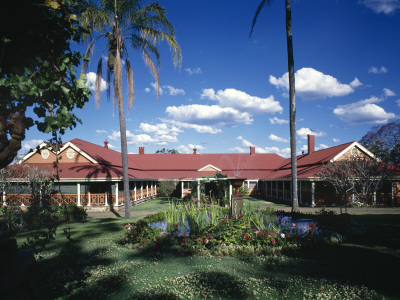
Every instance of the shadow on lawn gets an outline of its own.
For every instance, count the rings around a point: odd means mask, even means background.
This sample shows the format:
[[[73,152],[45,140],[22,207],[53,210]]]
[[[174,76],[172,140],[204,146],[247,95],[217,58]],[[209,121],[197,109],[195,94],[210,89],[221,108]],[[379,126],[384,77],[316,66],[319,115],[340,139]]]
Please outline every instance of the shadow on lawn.
[[[109,246],[100,244],[96,248],[96,236],[100,237],[107,233],[121,232],[120,224],[114,219],[103,219],[101,220],[92,220],[84,224],[79,223],[80,227],[74,227],[74,223],[71,224],[72,242],[62,238],[62,232],[50,246],[45,248],[47,253],[51,253],[55,251],[56,255],[50,255],[38,260],[38,282],[40,282],[38,290],[40,296],[39,299],[54,299],[60,297],[66,297],[70,299],[93,299],[93,295],[101,298],[119,291],[123,287],[120,274],[105,275],[101,273],[104,268],[116,262],[109,255]],[[93,249],[87,250],[88,245],[92,247],[88,241],[93,240]],[[85,239],[86,243],[82,243]]]
[[[400,293],[400,286],[396,275],[400,267],[400,256],[398,250],[400,247],[400,216],[396,215],[364,215],[360,216],[356,216],[356,220],[367,228],[366,234],[362,236],[348,240],[343,244],[335,246],[326,246],[315,249],[293,253],[287,256],[292,258],[285,263],[281,264],[281,274],[275,276],[289,276],[293,275],[311,277],[311,278],[332,280],[339,283],[346,283],[361,286],[365,286],[389,297],[397,298]],[[271,267],[267,263],[264,268],[271,273]]]

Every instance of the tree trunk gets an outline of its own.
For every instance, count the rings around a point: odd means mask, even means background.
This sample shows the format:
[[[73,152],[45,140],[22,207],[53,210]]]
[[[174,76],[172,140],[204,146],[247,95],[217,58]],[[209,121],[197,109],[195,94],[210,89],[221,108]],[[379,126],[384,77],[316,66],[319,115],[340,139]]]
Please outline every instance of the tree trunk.
[[[127,146],[126,129],[126,122],[125,117],[123,97],[122,90],[122,81],[120,80],[122,77],[122,71],[120,67],[116,68],[117,72],[114,72],[114,93],[117,98],[119,114],[120,129],[121,147],[121,153],[123,173],[124,198],[125,210],[125,218],[130,218],[130,190],[129,185],[128,162]],[[116,65],[121,63],[119,48],[117,48],[116,62],[115,63]]]
[[[297,192],[297,168],[296,145],[296,115],[295,92],[295,82],[294,67],[293,50],[292,39],[291,16],[291,7],[290,0],[285,0],[286,12],[286,24],[287,46],[288,60],[289,82],[289,99],[290,103],[289,107],[290,113],[290,140],[291,154],[292,176],[292,196],[292,211],[295,212],[299,211],[298,197]]]

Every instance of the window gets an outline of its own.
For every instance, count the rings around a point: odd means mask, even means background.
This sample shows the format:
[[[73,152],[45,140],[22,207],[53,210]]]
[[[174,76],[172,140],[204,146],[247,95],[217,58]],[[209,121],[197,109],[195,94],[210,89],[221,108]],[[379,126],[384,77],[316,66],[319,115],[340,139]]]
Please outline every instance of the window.
[[[72,149],[69,149],[66,154],[69,159],[72,159],[74,157],[75,153],[76,152]]]
[[[46,149],[41,151],[41,155],[43,159],[47,159],[49,156],[49,151]]]

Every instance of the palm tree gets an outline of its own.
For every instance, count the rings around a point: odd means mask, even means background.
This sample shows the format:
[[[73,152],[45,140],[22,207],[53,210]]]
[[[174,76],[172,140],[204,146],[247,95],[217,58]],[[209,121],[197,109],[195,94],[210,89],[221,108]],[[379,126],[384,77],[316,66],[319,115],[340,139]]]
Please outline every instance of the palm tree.
[[[117,102],[119,114],[124,189],[125,207],[125,217],[130,218],[130,200],[128,166],[126,126],[122,88],[122,61],[125,62],[125,72],[129,87],[128,98],[128,105],[129,111],[133,104],[134,91],[133,84],[133,73],[128,54],[128,47],[142,52],[143,59],[150,72],[155,78],[158,94],[160,83],[158,71],[152,57],[156,59],[158,66],[160,62],[160,54],[156,44],[165,40],[172,50],[174,65],[180,65],[182,60],[181,51],[175,37],[174,28],[167,18],[165,9],[157,3],[152,3],[144,6],[142,0],[100,0],[96,3],[90,2],[85,4],[81,9],[80,22],[89,31],[86,40],[93,38],[88,46],[86,55],[90,54],[96,42],[102,39],[106,39],[106,45],[97,66],[97,72],[95,88],[95,101],[99,107],[103,55],[107,54],[107,94],[110,98],[110,89],[112,84],[113,92],[113,104]],[[87,69],[87,61],[84,65],[83,70]]]
[[[290,105],[289,109],[290,113],[290,137],[291,157],[292,179],[292,187],[291,191],[292,203],[292,211],[298,211],[299,209],[297,193],[297,169],[296,146],[296,115],[295,92],[294,60],[293,57],[292,33],[291,22],[291,7],[290,0],[285,0],[286,16],[286,26],[287,46],[288,60],[289,82],[289,97]],[[252,23],[250,35],[251,36],[260,12],[266,5],[270,6],[272,0],[262,0],[257,9]]]

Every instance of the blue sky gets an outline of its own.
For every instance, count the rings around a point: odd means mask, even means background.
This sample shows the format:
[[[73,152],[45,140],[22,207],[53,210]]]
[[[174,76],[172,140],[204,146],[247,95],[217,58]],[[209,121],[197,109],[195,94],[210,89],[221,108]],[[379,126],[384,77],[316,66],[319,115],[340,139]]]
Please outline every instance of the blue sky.
[[[158,148],[176,149],[183,153],[191,153],[196,146],[199,153],[218,153],[249,152],[249,146],[254,145],[258,153],[275,153],[289,157],[289,104],[287,86],[287,60],[284,1],[276,0],[262,11],[251,38],[249,38],[250,26],[259,1],[246,0],[217,1],[159,0],[167,10],[169,19],[175,27],[177,40],[182,49],[183,61],[180,70],[173,67],[171,53],[166,45],[160,44],[161,58],[160,74],[162,93],[158,100],[154,88],[154,80],[145,67],[140,53],[132,51],[129,55],[134,72],[135,94],[134,108],[127,114],[128,148],[129,153],[138,153],[138,146],[145,146],[145,153],[154,153]],[[296,77],[297,135],[298,151],[305,149],[307,132],[316,134],[316,147],[320,149],[360,139],[371,127],[393,121],[399,117],[400,111],[400,41],[399,37],[400,19],[400,0],[292,0],[292,19],[294,58]],[[120,150],[118,113],[103,91],[99,110],[95,105],[93,95],[83,109],[75,112],[84,122],[63,136],[63,141],[79,138],[100,145],[107,139],[114,150]],[[22,154],[50,136],[29,129],[20,153]],[[88,72],[95,72],[102,46],[98,44],[95,48]],[[87,45],[74,45],[75,50],[85,51]]]

